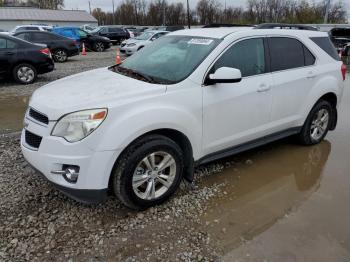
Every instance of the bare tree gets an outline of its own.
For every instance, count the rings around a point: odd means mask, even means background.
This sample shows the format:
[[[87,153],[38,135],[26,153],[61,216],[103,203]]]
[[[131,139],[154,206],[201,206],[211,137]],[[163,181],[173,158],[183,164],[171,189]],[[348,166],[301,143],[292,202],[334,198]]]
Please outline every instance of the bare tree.
[[[190,10],[190,24],[228,23],[245,24],[255,24],[267,22],[298,23],[322,23],[325,12],[325,2],[312,2],[305,0],[249,0],[245,9],[238,7],[227,7],[224,11],[218,0],[200,0],[197,5],[195,10]],[[146,2],[148,0],[124,0],[118,7],[115,13],[116,19],[116,23],[121,24],[152,25],[161,25],[163,22],[163,0],[153,0]],[[166,25],[183,25],[187,24],[186,10],[182,2],[177,2],[169,4],[165,2]],[[329,23],[345,23],[347,19],[347,15],[344,2],[340,1],[332,4],[329,13]],[[95,9],[92,14],[97,18],[100,24],[113,24],[112,13],[106,13],[99,9]],[[43,0],[31,0],[34,1],[45,1]]]

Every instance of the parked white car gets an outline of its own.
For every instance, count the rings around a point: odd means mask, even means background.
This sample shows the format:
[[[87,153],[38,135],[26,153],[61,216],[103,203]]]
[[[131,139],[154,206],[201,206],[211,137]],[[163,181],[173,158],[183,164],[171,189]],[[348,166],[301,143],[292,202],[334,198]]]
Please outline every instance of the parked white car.
[[[51,31],[53,27],[52,26],[40,25],[21,25],[17,26],[8,33],[11,34],[12,34],[23,31]]]
[[[283,30],[276,29],[264,30],[245,28],[209,28],[178,31],[161,38],[116,66],[89,71],[55,81],[35,91],[30,101],[21,138],[21,146],[25,159],[60,190],[69,196],[83,202],[99,202],[106,198],[108,188],[129,208],[141,209],[162,203],[174,193],[183,178],[191,182],[195,166],[237,153],[291,135],[296,135],[303,145],[311,145],[319,143],[329,131],[335,129],[337,121],[337,110],[342,98],[346,70],[326,33],[313,31]]]
[[[148,31],[143,33],[139,36],[132,38],[130,38],[122,42],[121,45],[120,52],[128,54],[126,55],[131,55],[138,51],[155,40],[169,33],[168,31]]]

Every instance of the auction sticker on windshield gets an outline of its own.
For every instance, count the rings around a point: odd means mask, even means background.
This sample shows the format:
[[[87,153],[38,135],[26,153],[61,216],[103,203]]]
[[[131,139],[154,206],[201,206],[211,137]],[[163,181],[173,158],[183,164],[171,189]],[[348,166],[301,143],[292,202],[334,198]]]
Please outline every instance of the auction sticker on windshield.
[[[213,41],[212,39],[198,38],[194,38],[192,39],[187,43],[190,44],[206,45],[210,45]]]

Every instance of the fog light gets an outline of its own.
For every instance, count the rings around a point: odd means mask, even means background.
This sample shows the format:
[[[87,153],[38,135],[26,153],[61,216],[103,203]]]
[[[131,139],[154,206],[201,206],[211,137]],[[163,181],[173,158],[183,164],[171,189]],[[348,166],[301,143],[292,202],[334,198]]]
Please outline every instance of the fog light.
[[[63,164],[62,169],[63,170],[51,171],[52,174],[55,174],[62,175],[65,180],[70,183],[76,183],[78,179],[80,167],[75,165],[64,165]]]

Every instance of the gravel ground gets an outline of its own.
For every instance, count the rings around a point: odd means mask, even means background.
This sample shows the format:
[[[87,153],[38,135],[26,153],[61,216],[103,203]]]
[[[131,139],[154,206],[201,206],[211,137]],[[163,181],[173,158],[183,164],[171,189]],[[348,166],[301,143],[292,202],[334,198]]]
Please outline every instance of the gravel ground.
[[[22,157],[19,145],[19,134],[0,135],[0,261],[7,261],[84,261],[88,259],[92,261],[120,260],[127,261],[211,261],[220,259],[208,234],[200,230],[200,217],[205,211],[205,204],[210,198],[220,196],[220,189],[222,185],[213,185],[208,188],[200,184],[200,179],[196,179],[197,186],[190,188],[186,185],[182,185],[176,196],[163,205],[140,212],[131,211],[126,208],[115,198],[111,196],[106,203],[90,206],[81,204],[69,199],[53,188],[51,184],[37,175]],[[196,176],[201,178],[222,170],[223,166],[217,164],[196,170]]]
[[[220,189],[221,185],[200,186],[200,179],[196,179],[199,186],[192,188],[182,185],[176,196],[164,205],[141,212],[135,212],[125,208],[117,199],[111,196],[106,203],[90,206],[81,204],[69,199],[52,187],[50,183],[39,177],[23,158],[19,146],[19,133],[14,133],[0,136],[0,261],[84,261],[88,259],[92,261],[118,260],[137,261],[177,260],[182,261],[208,261],[217,260],[218,256],[208,234],[199,230],[200,221],[199,217],[205,210],[205,204],[208,199],[221,194]],[[85,56],[71,57],[68,62],[62,64],[56,63],[54,72],[39,76],[36,83],[27,86],[19,85],[9,80],[3,81],[0,90],[0,97],[28,96],[36,89],[50,82],[69,75],[113,64],[115,60],[115,47],[103,53],[89,53]],[[196,171],[201,177],[220,171],[223,167],[219,165],[213,165]]]
[[[0,96],[26,95],[30,95],[35,89],[55,80],[74,74],[85,71],[91,70],[97,68],[104,67],[112,65],[115,61],[116,51],[116,47],[114,46],[110,49],[109,49],[102,53],[88,52],[86,56],[81,55],[69,58],[67,62],[63,63],[55,63],[55,71],[45,74],[39,76],[36,82],[30,85],[20,85],[16,83],[12,80],[1,80],[0,91]]]

